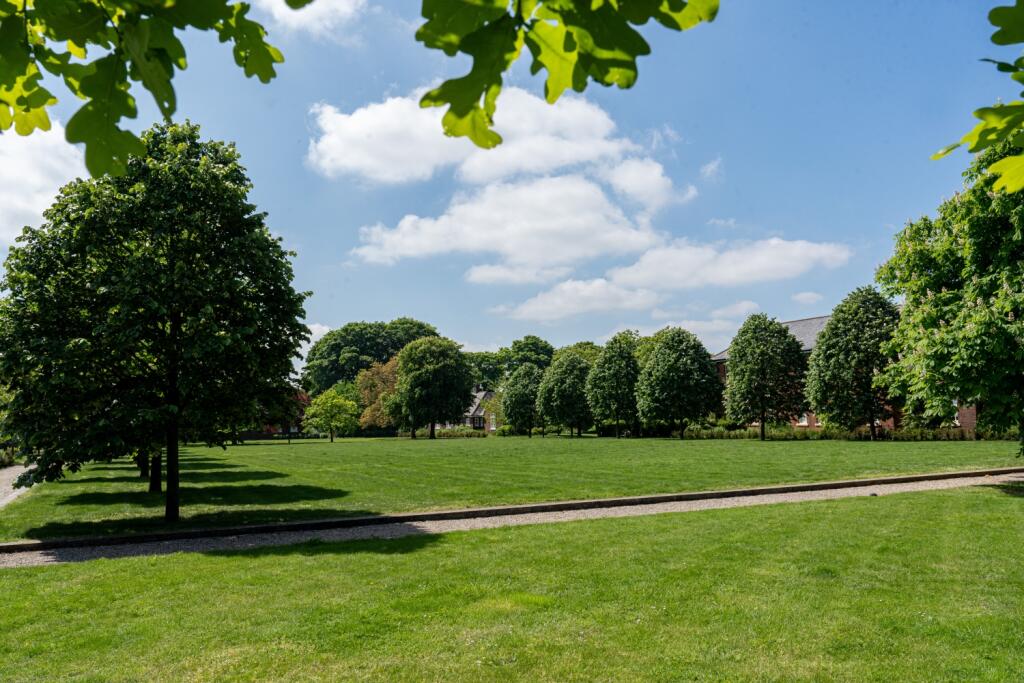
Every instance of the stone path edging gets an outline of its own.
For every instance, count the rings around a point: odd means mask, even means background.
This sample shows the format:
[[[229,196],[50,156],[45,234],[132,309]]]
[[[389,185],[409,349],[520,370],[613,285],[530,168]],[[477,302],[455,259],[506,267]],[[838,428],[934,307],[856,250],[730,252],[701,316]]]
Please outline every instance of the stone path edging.
[[[145,533],[116,536],[17,541],[0,543],[0,555],[38,551],[111,546],[239,536],[339,529],[450,520],[465,520],[581,510],[646,506],[665,503],[733,498],[755,498],[780,494],[835,490],[874,486],[995,476],[1024,473],[1024,466],[978,470],[902,475],[875,478],[774,485],[733,489],[685,492],[624,497],[559,501],[426,512],[416,512],[228,527]]]

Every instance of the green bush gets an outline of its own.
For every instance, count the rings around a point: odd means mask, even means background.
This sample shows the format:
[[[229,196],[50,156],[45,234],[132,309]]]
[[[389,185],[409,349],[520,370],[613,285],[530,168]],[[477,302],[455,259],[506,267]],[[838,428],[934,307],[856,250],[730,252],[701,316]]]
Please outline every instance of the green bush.
[[[515,435],[515,431],[511,425],[505,424],[500,427],[496,430],[495,435],[499,437],[506,437]]]
[[[446,439],[451,438],[483,438],[487,437],[487,432],[483,430],[476,430],[471,427],[462,425],[451,428],[437,428],[435,431],[436,438]],[[429,428],[421,428],[416,431],[417,438],[429,438]],[[408,436],[408,432],[403,432],[401,436]]]

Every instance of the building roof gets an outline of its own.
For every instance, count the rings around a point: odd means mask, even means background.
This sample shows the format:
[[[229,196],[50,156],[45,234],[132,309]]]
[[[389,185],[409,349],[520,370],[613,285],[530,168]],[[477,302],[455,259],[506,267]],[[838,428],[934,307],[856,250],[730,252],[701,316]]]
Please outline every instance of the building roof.
[[[809,353],[814,349],[818,336],[825,326],[831,315],[814,317],[782,322],[799,341],[804,352]],[[712,356],[712,361],[724,361],[728,359],[728,348]]]
[[[464,417],[481,417],[485,416],[485,409],[483,404],[494,396],[494,392],[487,390],[482,390],[473,392],[473,400],[466,412]]]

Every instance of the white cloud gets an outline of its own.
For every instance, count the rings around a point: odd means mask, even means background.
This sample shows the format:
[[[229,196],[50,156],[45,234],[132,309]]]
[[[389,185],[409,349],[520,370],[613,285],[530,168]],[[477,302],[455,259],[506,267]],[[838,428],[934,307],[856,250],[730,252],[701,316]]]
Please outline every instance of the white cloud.
[[[588,280],[569,280],[562,282],[510,309],[497,309],[515,319],[549,322],[585,313],[632,310],[642,310],[654,306],[658,300],[658,294],[649,290],[640,290],[624,288],[614,284],[603,278]]]
[[[318,37],[334,36],[342,43],[351,37],[337,32],[355,22],[367,8],[367,0],[317,0],[298,10],[291,9],[284,0],[253,0],[252,4],[259,11],[269,16],[275,25],[288,31],[308,33]]]
[[[420,92],[367,105],[347,114],[328,104],[317,104],[311,110],[318,130],[309,147],[308,160],[314,169],[329,177],[352,175],[380,183],[395,184],[426,180],[441,168],[454,167],[460,180],[477,184],[493,182],[525,174],[547,174],[562,169],[609,160],[614,161],[639,147],[629,139],[613,137],[615,124],[604,110],[581,97],[565,95],[554,106],[520,88],[511,87],[503,89],[495,119],[495,128],[503,135],[503,143],[492,150],[481,150],[465,139],[445,137],[440,126],[443,109],[419,107]]]
[[[522,264],[518,265],[498,264],[484,264],[471,267],[466,273],[465,277],[467,281],[479,284],[528,284],[548,282],[567,276],[571,272],[571,268],[562,266],[550,267],[533,267]]]
[[[643,206],[648,214],[653,213],[669,203],[686,203],[696,198],[698,194],[697,188],[691,184],[681,193],[675,193],[671,179],[665,175],[663,166],[655,160],[648,158],[629,158],[618,164],[602,171],[601,175],[613,188],[617,193]]]
[[[55,121],[50,131],[36,131],[28,136],[21,136],[11,131],[0,134],[0,244],[12,244],[25,225],[39,226],[43,211],[52,204],[60,187],[77,177],[86,177],[82,150],[64,141],[64,128]]]
[[[749,300],[743,300],[727,306],[716,309],[711,312],[712,319],[727,319],[744,318],[752,313],[756,312],[760,308],[757,303]]]
[[[793,301],[803,305],[812,305],[822,300],[823,296],[818,293],[810,291],[805,291],[794,294],[791,298]]]
[[[715,180],[721,177],[722,171],[722,166],[723,162],[721,157],[717,157],[717,158],[701,166],[700,171],[701,177],[706,180]]]
[[[491,253],[501,258],[498,264],[473,267],[466,276],[476,282],[533,282],[563,275],[569,266],[604,255],[637,252],[653,246],[660,240],[652,231],[634,225],[595,183],[581,176],[572,175],[488,185],[468,195],[456,196],[443,214],[437,218],[406,215],[393,229],[380,224],[362,228],[360,234],[362,245],[352,250],[355,256],[369,263],[392,264],[404,258],[416,258],[455,253]]]
[[[794,278],[818,267],[835,268],[844,265],[852,255],[847,245],[770,238],[765,240],[727,245],[719,244],[696,244],[684,239],[679,240],[670,245],[657,247],[644,253],[634,265],[610,270],[610,280],[626,287],[666,290],[692,289],[710,285],[721,286],[732,286]]]
[[[358,176],[377,183],[396,184],[429,179],[439,167],[463,161],[471,152],[472,143],[465,139],[446,138],[441,131],[442,109],[421,109],[414,97],[394,97],[358,109],[349,115],[328,104],[317,104],[311,109],[320,136],[310,142],[307,159],[315,170],[330,178],[348,175]]]
[[[714,227],[727,228],[736,228],[738,224],[736,218],[712,218],[707,221],[707,224]]]

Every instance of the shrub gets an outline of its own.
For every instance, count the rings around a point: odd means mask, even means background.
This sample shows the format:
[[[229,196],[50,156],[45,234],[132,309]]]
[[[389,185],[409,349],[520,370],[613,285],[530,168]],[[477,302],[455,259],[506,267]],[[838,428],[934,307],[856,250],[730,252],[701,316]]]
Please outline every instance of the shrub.
[[[515,431],[511,425],[506,424],[499,427],[496,431],[496,436],[500,437],[504,437],[513,436],[515,433]]]
[[[546,428],[538,426],[532,429],[532,434],[535,436],[540,436],[542,437],[546,435]]]
[[[451,438],[487,438],[487,432],[483,430],[477,430],[465,425],[460,425],[450,428],[439,428],[435,430],[435,436],[440,439]],[[425,438],[429,437],[429,428],[421,428],[416,431],[417,438]],[[400,436],[409,436],[409,432],[401,432]]]

